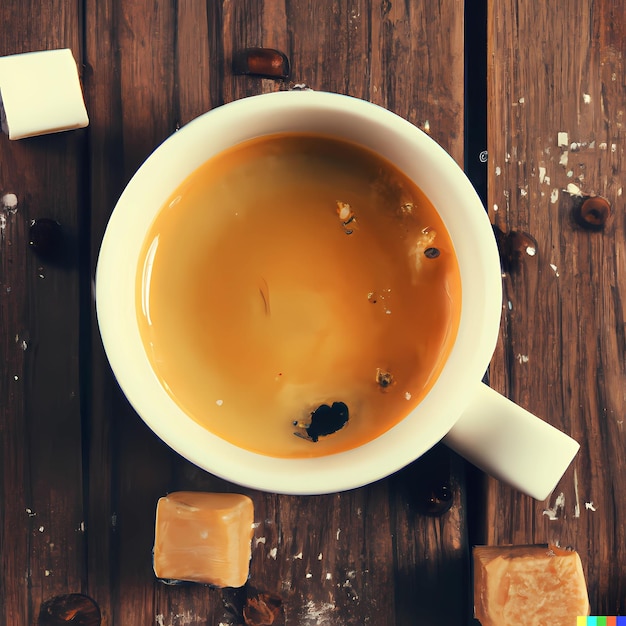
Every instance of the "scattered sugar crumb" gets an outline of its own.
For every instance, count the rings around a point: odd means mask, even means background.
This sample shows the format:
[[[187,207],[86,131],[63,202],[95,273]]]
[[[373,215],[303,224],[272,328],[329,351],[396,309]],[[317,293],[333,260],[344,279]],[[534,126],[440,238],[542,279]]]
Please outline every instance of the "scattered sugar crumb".
[[[524,104],[525,103],[525,99],[524,97],[520,97],[518,100],[519,105],[520,104]]]
[[[557,145],[560,147],[564,147],[568,146],[569,142],[568,133],[566,132],[558,132],[557,137]]]
[[[526,197],[528,194],[528,192],[526,188],[521,188],[519,189],[521,197]]]
[[[299,554],[294,555],[294,557],[292,558],[302,560],[303,556],[303,553],[301,552],[297,553]]]
[[[308,572],[307,572],[305,576],[308,579],[312,578],[312,573]]]
[[[550,266],[551,268],[554,272],[557,278],[558,276],[559,278],[560,273],[559,275],[558,269],[556,265],[551,263]]]
[[[599,147],[600,150],[606,150],[607,148],[607,143],[605,142],[601,142],[598,147]]]
[[[495,174],[496,176],[500,176],[501,174],[501,168],[498,166],[496,166],[495,170]]]
[[[545,179],[546,169],[545,167],[541,166],[539,168],[539,179],[540,183],[543,183]]]
[[[411,398],[412,397],[410,392],[405,392],[404,396],[406,400],[410,400]]]
[[[325,576],[326,580],[331,580],[332,578],[332,573],[328,572],[327,572]]]
[[[590,502],[585,502],[585,506],[586,510],[590,510],[594,512],[597,511],[597,510],[593,502],[592,501]]]
[[[585,93],[583,95],[583,101],[586,105],[587,104],[591,103],[591,95],[586,93]]]
[[[568,152],[566,149],[561,155],[559,159],[559,164],[565,167],[567,166],[568,162]]]
[[[38,529],[40,533],[43,533],[44,531],[44,527],[43,525],[38,528]]]
[[[493,204],[493,211],[496,212],[500,209],[499,208],[498,204]]]
[[[221,406],[223,405],[223,401],[222,399],[218,399],[217,401],[216,399],[216,404],[217,406]]]
[[[3,195],[1,200],[3,209],[4,209],[8,212],[12,213],[17,210],[18,203],[18,199],[15,193],[7,193]]]
[[[517,354],[517,359],[520,364],[525,363],[526,363],[529,361],[529,357],[530,356],[519,353],[521,354]]]
[[[559,196],[559,190],[557,189],[553,189],[551,193],[550,200],[552,204],[554,204],[558,202]]]
[[[563,511],[565,504],[565,497],[563,491],[556,497],[555,501],[554,506],[543,511],[543,515],[548,516],[549,520],[554,521],[558,519],[558,514],[559,510]]]
[[[341,529],[338,529],[336,533],[336,540],[339,540],[340,535],[341,531]]]
[[[320,552],[317,557],[317,559],[321,561],[323,558],[323,554]]]
[[[301,626],[321,626],[321,625],[334,623],[335,619],[334,617],[335,603],[317,602],[309,599],[302,608],[298,624]]]
[[[567,186],[566,190],[570,195],[575,196],[580,196],[582,195],[580,187],[573,183],[569,183]]]
[[[273,558],[275,561],[277,557],[277,548],[275,547],[269,551],[268,556],[269,557]]]
[[[264,537],[259,537],[255,539],[256,545],[257,546],[260,544],[265,544],[266,542],[266,538]]]

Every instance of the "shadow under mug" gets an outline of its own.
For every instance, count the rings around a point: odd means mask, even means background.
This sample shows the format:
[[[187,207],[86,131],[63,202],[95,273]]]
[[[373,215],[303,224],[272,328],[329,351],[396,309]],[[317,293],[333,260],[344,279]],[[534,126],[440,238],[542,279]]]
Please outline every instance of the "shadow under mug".
[[[107,357],[120,386],[137,413],[163,441],[194,464],[229,481],[270,492],[297,494],[323,494],[359,487],[389,475],[416,459],[441,440],[486,472],[539,500],[547,498],[579,450],[579,443],[481,383],[494,350],[499,330],[502,301],[500,262],[492,228],[481,201],[460,167],[434,140],[407,121],[376,105],[349,96],[313,91],[285,91],[246,98],[214,109],[189,123],[158,147],[131,179],[113,211],[102,242],[96,274],[96,301],[98,321]],[[322,457],[289,459],[270,457],[239,448],[209,432],[184,413],[163,388],[151,368],[139,332],[135,305],[135,274],[146,233],[165,200],[195,170],[214,155],[247,139],[280,132],[305,132],[332,135],[367,147],[390,161],[418,185],[434,205],[448,229],[460,267],[462,291],[461,315],[457,337],[442,372],[426,396],[410,414],[381,436],[357,448]]]

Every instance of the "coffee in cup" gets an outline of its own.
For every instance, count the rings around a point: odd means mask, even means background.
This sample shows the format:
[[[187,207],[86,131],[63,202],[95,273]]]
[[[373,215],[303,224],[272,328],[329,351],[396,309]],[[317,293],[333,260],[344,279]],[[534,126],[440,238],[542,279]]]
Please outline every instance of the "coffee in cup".
[[[364,444],[393,427],[416,407],[435,382],[451,350],[458,329],[461,301],[459,269],[452,242],[439,214],[421,189],[392,163],[358,144],[318,134],[278,133],[246,141],[217,154],[189,175],[171,194],[151,224],[140,255],[137,278],[137,311],[141,337],[153,370],[174,401],[199,424],[238,447],[278,457],[312,457],[344,451]]]

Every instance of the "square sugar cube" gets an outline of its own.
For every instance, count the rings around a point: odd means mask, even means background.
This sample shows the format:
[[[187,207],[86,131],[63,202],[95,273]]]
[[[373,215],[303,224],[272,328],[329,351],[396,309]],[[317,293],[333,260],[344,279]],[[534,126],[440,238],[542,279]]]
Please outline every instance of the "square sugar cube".
[[[57,49],[17,54],[0,57],[0,114],[2,130],[9,135],[9,139],[17,139],[86,127],[89,121],[85,106],[77,68],[72,52],[68,49]]]
[[[580,558],[577,552],[550,545],[521,545],[517,546],[473,546],[475,616],[483,626],[515,626],[525,624],[548,624],[552,626],[569,626],[575,624],[578,616],[589,615],[589,603],[585,579]]]
[[[244,585],[249,575],[254,512],[252,500],[245,495],[230,493],[209,493],[182,491],[172,493],[159,499],[157,504],[153,561],[155,575],[161,579],[187,581],[208,584],[218,587],[240,587]]]

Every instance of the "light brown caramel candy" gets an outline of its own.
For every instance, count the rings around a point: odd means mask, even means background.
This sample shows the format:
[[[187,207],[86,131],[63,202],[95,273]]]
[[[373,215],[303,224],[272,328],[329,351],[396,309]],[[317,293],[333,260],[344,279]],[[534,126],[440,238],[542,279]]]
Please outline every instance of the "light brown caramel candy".
[[[474,596],[475,616],[483,626],[524,626],[530,624],[549,624],[553,626],[570,626],[576,623],[577,616],[585,616],[589,614],[588,594],[580,557],[576,552],[546,545],[532,545],[528,546],[478,547],[473,548],[474,576]]]
[[[155,574],[159,579],[199,582],[219,587],[239,587],[244,585],[249,575],[254,510],[252,500],[244,495],[229,493],[182,492],[172,493],[160,499],[157,504],[153,561]]]

